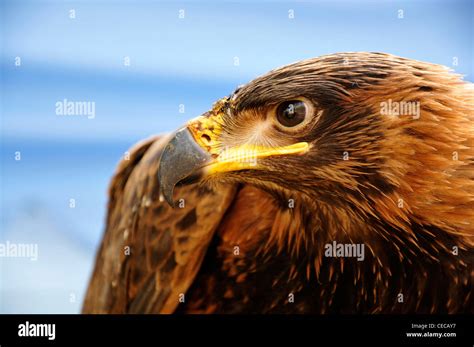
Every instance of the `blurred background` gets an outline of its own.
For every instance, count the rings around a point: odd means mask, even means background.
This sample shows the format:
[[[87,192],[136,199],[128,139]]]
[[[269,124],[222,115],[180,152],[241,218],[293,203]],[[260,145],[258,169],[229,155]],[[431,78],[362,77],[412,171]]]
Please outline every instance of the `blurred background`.
[[[0,117],[1,152],[0,181],[0,242],[37,244],[39,258],[0,257],[0,313],[79,313],[98,245],[103,231],[108,183],[117,163],[132,144],[151,135],[172,131],[187,120],[207,110],[215,100],[232,92],[234,88],[273,68],[302,59],[342,51],[380,51],[445,65],[473,80],[473,2],[468,0],[422,1],[315,1],[299,2],[277,1],[190,2],[126,1],[15,1],[3,0],[0,5]],[[56,107],[64,100],[94,104],[94,114],[60,115]]]

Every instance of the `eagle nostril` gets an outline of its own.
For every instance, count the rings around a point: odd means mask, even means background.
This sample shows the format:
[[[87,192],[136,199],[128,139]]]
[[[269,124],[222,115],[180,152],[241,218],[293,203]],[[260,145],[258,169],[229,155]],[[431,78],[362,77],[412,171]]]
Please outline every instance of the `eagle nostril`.
[[[206,134],[202,134],[201,137],[201,139],[205,142],[209,144],[211,141],[211,140],[210,136]]]

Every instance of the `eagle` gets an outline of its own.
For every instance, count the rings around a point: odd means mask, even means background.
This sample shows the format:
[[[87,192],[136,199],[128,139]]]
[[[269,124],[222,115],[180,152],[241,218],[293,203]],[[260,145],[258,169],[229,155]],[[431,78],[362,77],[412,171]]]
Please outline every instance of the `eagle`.
[[[110,185],[106,227],[83,305],[83,313],[288,313],[292,314],[361,313],[473,313],[474,211],[474,86],[446,67],[383,53],[350,52],[327,55],[300,61],[271,71],[238,88],[230,95],[215,102],[208,112],[192,120],[171,135],[155,136],[136,144],[120,162]]]

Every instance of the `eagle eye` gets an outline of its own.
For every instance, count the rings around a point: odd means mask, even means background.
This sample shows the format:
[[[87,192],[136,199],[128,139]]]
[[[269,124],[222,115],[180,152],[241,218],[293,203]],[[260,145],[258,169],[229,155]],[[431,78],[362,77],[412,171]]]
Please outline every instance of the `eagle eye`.
[[[277,107],[276,111],[276,115],[278,122],[282,125],[286,127],[293,127],[303,122],[305,119],[307,112],[307,108],[304,102],[299,100],[289,100],[291,101],[286,101],[282,103]]]

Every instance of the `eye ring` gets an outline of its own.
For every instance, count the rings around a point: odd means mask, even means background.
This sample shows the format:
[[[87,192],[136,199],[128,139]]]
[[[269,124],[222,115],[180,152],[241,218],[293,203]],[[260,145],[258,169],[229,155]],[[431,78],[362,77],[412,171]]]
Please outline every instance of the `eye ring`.
[[[307,126],[315,116],[315,107],[312,102],[303,97],[300,97],[292,99],[286,100],[275,106],[270,110],[270,113],[274,123],[277,127],[286,132],[291,131],[291,132],[298,131]]]

